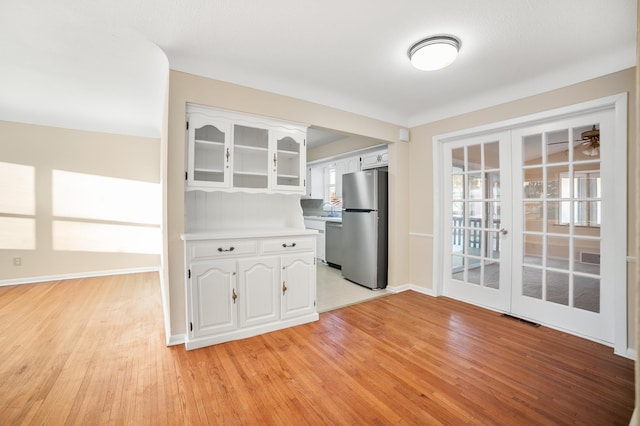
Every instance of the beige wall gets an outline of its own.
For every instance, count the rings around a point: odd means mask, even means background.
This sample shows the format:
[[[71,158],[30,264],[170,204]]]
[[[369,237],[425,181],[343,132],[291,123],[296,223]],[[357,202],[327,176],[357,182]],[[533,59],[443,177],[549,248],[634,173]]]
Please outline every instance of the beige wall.
[[[410,282],[429,290],[433,290],[432,273],[433,195],[432,156],[432,138],[438,135],[511,119],[625,92],[629,92],[628,127],[628,176],[620,177],[628,180],[628,194],[636,194],[636,183],[634,178],[636,171],[635,157],[636,153],[635,102],[635,68],[623,71],[571,86],[501,105],[428,124],[411,129],[412,136],[408,161],[409,168],[410,196],[408,202],[410,229],[411,236],[409,237],[410,255],[408,267],[410,271]],[[632,283],[635,275],[631,265],[629,271],[629,286],[630,332],[635,329],[631,320],[635,314],[635,287]],[[628,235],[635,235],[635,208],[632,202],[628,202]],[[628,240],[628,256],[636,256],[634,238]],[[629,195],[629,200],[634,200],[636,195]]]
[[[63,275],[90,275],[97,272],[136,269],[160,268],[160,256],[156,254],[115,253],[53,250],[52,223],[55,219],[52,210],[52,174],[55,170],[152,183],[160,186],[160,143],[157,139],[73,130],[11,122],[0,121],[0,162],[32,167],[35,174],[35,184],[32,195],[35,199],[35,212],[34,216],[36,231],[35,249],[29,250],[0,249],[0,280],[23,282]],[[13,257],[22,257],[22,266],[13,266]],[[7,217],[6,212],[0,212],[0,216]],[[160,206],[149,206],[156,209]]]
[[[186,332],[183,245],[180,237],[184,230],[184,183],[185,161],[185,104],[192,103],[221,108],[278,119],[291,121],[388,142],[396,142],[399,134],[398,126],[328,107],[258,90],[171,70],[169,94],[167,188],[168,194],[167,202],[168,255],[171,336],[176,336]],[[390,169],[391,179],[397,187],[407,187],[405,169],[391,164]],[[397,209],[402,208],[402,214],[407,215],[401,200],[394,199],[393,193],[398,191],[391,188],[391,202],[395,207],[390,208],[391,224],[391,232],[399,233],[395,228]],[[406,144],[398,160],[398,155],[392,156],[392,161],[405,161],[408,149]],[[401,275],[389,277],[392,282],[402,283],[405,278]],[[391,249],[396,244],[401,246],[405,243],[390,241]],[[402,247],[399,252],[407,252]]]

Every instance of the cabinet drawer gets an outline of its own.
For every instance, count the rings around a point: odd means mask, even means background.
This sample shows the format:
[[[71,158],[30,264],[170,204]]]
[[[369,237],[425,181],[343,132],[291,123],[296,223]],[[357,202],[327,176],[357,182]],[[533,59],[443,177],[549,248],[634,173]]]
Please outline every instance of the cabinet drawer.
[[[262,253],[267,254],[287,253],[288,252],[298,251],[315,250],[315,237],[280,237],[282,238],[272,239],[262,241]]]
[[[233,256],[252,255],[257,254],[258,250],[258,245],[256,240],[222,240],[214,242],[210,241],[199,243],[191,243],[188,248],[191,261],[207,259]]]

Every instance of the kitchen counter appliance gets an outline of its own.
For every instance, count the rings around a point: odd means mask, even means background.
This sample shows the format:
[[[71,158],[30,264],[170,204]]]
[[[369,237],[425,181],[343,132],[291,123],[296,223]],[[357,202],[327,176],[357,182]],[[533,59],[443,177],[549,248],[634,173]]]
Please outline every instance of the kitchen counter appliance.
[[[342,276],[347,279],[358,284],[374,289],[384,289],[387,285],[388,251],[387,245],[388,241],[387,209],[388,203],[387,193],[388,187],[388,175],[386,171],[373,169],[343,175],[342,180],[343,209],[342,218]]]
[[[326,261],[328,265],[341,270],[342,258],[342,223],[335,221],[328,221],[326,224],[326,230],[325,234],[326,238]]]

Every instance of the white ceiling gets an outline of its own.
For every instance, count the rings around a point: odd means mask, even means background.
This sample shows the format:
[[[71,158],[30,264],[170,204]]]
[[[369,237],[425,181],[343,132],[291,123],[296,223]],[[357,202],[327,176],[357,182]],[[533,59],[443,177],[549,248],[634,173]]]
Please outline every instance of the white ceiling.
[[[520,98],[632,67],[636,62],[636,0],[398,0],[391,2],[364,0],[273,0],[269,1],[211,0],[1,0],[0,5],[0,119],[151,136],[158,136],[169,68],[311,101],[408,127]],[[435,34],[453,34],[462,40],[459,59],[446,69],[430,72],[413,70],[405,53],[409,46],[420,39]]]

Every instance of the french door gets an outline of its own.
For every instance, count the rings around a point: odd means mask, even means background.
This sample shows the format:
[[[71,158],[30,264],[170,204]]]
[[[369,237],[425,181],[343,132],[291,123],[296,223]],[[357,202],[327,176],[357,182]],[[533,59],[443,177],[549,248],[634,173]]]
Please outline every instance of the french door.
[[[614,110],[606,110],[503,131],[453,139],[443,145],[443,245],[442,293],[447,296],[518,316],[603,342],[614,342],[614,287],[616,278],[614,256],[616,243],[613,228],[616,209],[626,209],[626,203],[617,202],[615,179],[626,179],[626,174],[614,178],[616,167],[611,153],[614,136]]]
[[[511,287],[511,238],[509,238],[511,202],[510,196],[504,196],[511,191],[509,132],[502,132],[469,138],[448,144],[446,152],[447,178],[444,182],[445,190],[448,199],[444,206],[447,225],[444,240],[450,242],[445,261],[449,265],[444,269],[450,271],[445,279],[444,295],[506,312],[510,309]]]
[[[514,263],[512,309],[515,314],[569,330],[575,333],[606,342],[613,342],[613,279],[607,277],[606,266],[600,259],[614,253],[604,251],[608,221],[607,213],[617,208],[609,202],[608,192],[615,191],[614,178],[603,173],[603,161],[608,161],[606,145],[613,135],[613,114],[609,111],[574,118],[514,131],[512,135],[514,164],[518,164],[518,172],[514,174],[513,215],[519,219],[514,222],[514,234],[518,236],[518,242],[514,242]],[[617,179],[627,179],[624,175]],[[605,147],[601,149],[600,140]]]

